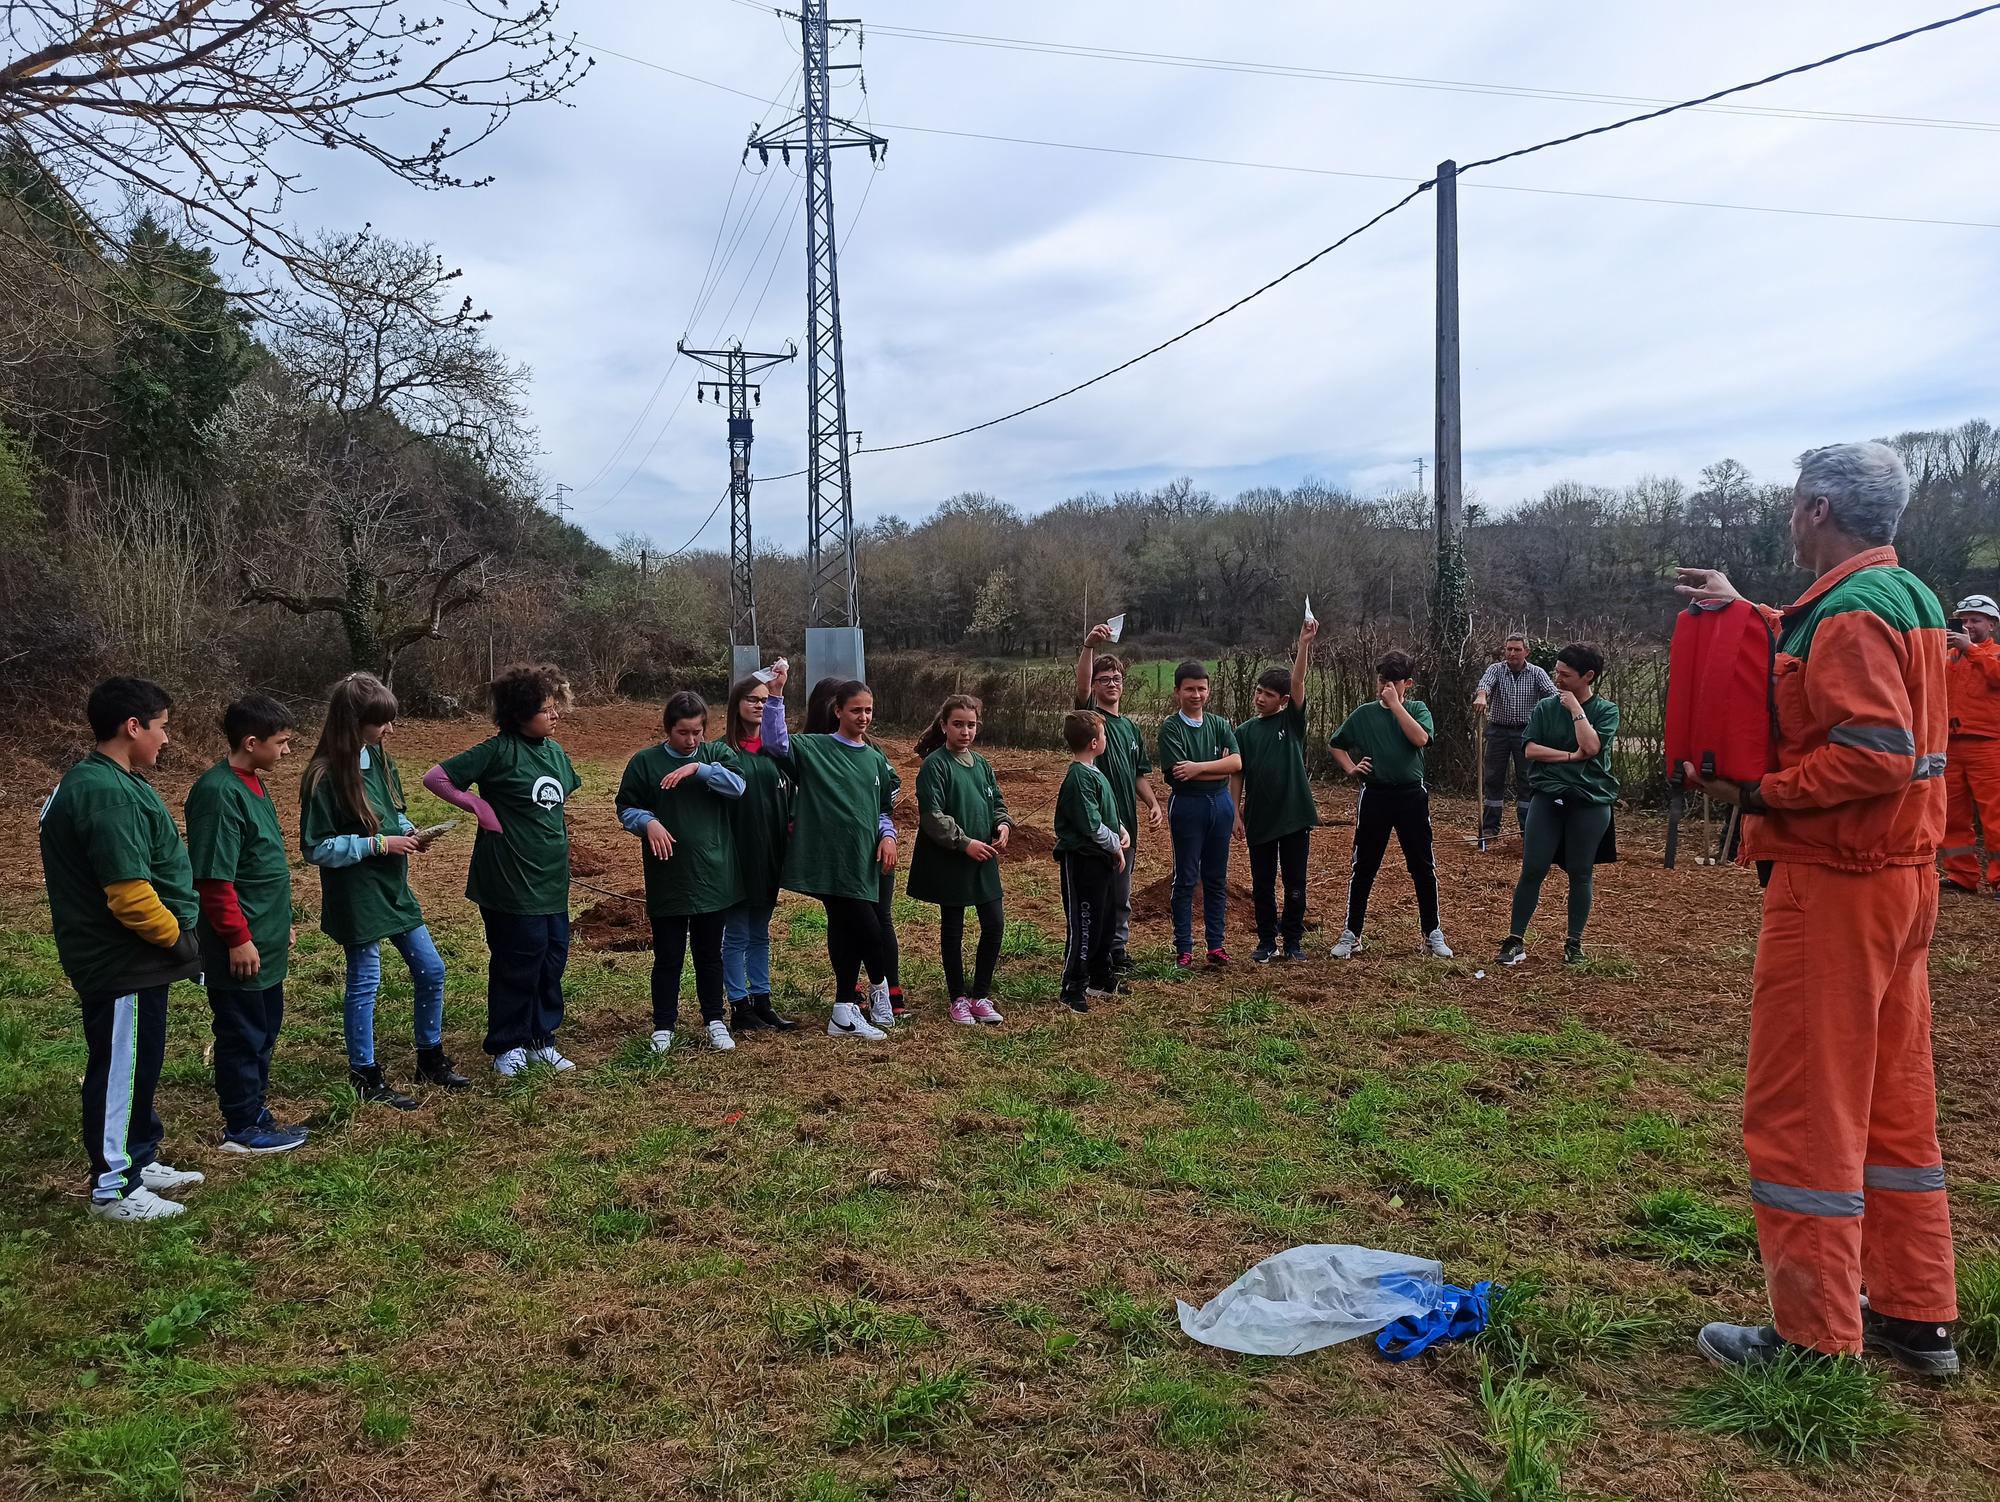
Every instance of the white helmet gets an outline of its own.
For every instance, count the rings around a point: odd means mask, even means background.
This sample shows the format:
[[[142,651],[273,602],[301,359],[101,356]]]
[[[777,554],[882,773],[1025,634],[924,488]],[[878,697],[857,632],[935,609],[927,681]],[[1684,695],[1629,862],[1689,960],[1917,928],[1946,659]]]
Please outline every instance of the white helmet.
[[[1973,594],[1959,601],[1953,613],[1954,617],[1961,616],[1968,613],[1979,613],[2000,622],[2000,608],[1991,596],[1980,594]]]

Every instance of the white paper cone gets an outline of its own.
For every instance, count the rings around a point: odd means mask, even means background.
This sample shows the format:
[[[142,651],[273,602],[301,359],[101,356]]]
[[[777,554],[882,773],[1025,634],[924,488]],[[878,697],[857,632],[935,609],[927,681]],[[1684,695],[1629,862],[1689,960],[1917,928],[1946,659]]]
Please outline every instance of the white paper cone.
[[[1110,641],[1114,643],[1120,641],[1126,617],[1123,612],[1110,618],[1106,623],[1110,632]]]
[[[1316,620],[1311,607],[1309,595],[1305,597],[1304,621],[1311,624]]]

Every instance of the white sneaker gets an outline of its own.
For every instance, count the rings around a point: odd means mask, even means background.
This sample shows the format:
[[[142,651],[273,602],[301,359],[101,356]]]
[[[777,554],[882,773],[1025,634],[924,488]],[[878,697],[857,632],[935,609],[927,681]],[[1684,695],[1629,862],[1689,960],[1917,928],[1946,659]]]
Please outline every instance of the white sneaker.
[[[674,1032],[670,1029],[657,1029],[650,1034],[650,1049],[656,1056],[668,1053],[674,1041]]]
[[[552,1045],[527,1050],[530,1061],[544,1064],[559,1072],[574,1070],[575,1064],[564,1056]]]
[[[492,1066],[495,1073],[508,1078],[516,1076],[526,1068],[529,1061],[527,1050],[520,1048],[513,1048],[494,1058]]]
[[[886,1030],[893,1027],[896,1021],[886,981],[873,986],[870,993],[868,1019],[877,1028]]]
[[[736,1046],[725,1022],[718,1020],[705,1024],[710,1045],[717,1050],[726,1051],[734,1050]]]
[[[877,1042],[886,1038],[885,1032],[871,1025],[856,1003],[835,1003],[827,1027],[828,1035],[834,1037],[853,1037]]]
[[[180,1170],[156,1161],[148,1164],[141,1170],[140,1176],[143,1187],[156,1193],[199,1185],[205,1181],[205,1177],[200,1171]]]
[[[120,1199],[112,1200],[93,1199],[88,1211],[94,1218],[110,1221],[145,1221],[171,1218],[185,1213],[186,1206],[159,1196],[142,1184]]]
[[[1431,930],[1424,941],[1431,956],[1441,958],[1451,959],[1455,953],[1447,944],[1441,928]]]
[[[1333,946],[1331,952],[1332,957],[1338,959],[1347,959],[1363,950],[1364,946],[1360,936],[1350,930],[1343,930]]]

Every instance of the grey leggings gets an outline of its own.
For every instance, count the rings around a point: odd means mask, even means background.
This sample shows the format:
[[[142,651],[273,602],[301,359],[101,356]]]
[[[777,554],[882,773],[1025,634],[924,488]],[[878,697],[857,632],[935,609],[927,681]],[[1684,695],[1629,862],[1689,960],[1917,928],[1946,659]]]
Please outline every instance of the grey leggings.
[[[1553,862],[1559,839],[1564,844],[1564,866],[1569,878],[1568,911],[1568,939],[1580,943],[1592,907],[1594,859],[1613,815],[1611,805],[1581,803],[1571,796],[1560,803],[1551,794],[1536,793],[1529,804],[1525,826],[1523,867],[1514,894],[1509,932],[1511,937],[1524,938],[1538,903],[1543,881]]]

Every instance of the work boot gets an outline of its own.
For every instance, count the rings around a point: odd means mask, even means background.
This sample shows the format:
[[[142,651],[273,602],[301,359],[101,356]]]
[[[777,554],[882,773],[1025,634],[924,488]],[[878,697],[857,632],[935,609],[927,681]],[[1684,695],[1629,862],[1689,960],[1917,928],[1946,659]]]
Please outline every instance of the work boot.
[[[416,1111],[419,1103],[413,1098],[402,1094],[387,1083],[380,1064],[350,1068],[350,1081],[361,1101],[387,1105],[402,1111]]]
[[[750,998],[731,1001],[730,1010],[730,1027],[733,1032],[740,1033],[755,1029],[765,1025],[762,1019],[755,1013]]]
[[[1926,1377],[1950,1379],[1961,1375],[1961,1363],[1948,1324],[1907,1320],[1888,1316],[1874,1311],[1865,1297],[1861,1300],[1865,1349],[1885,1355],[1909,1371]]]
[[[769,993],[760,993],[748,997],[748,1005],[757,1019],[757,1025],[776,1030],[785,1031],[794,1030],[798,1025],[796,1021],[778,1012],[775,1008]]]
[[[441,1046],[419,1047],[417,1051],[417,1076],[422,1081],[453,1092],[470,1088],[470,1080],[458,1072]]]

